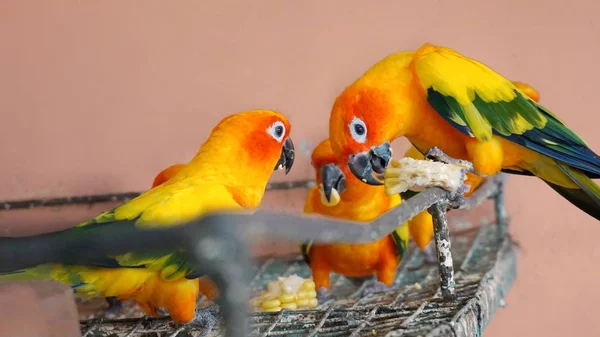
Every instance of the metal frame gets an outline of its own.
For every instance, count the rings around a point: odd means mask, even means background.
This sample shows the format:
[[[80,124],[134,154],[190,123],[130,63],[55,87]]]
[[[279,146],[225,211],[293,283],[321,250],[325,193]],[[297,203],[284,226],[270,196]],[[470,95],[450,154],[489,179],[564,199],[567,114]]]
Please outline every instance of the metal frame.
[[[144,192],[124,192],[122,193],[116,193],[76,196],[39,199],[32,199],[8,201],[0,201],[0,212],[3,211],[49,207],[76,205],[87,205],[96,203],[115,202],[126,202],[138,196]],[[275,182],[267,184],[266,190],[284,190],[296,188],[310,188],[316,183],[312,180],[299,180],[297,181]]]

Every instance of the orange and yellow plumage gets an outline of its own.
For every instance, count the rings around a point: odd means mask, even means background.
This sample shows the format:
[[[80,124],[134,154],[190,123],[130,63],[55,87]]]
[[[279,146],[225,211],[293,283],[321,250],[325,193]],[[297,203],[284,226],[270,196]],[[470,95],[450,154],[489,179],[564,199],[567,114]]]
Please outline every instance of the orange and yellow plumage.
[[[408,224],[411,236],[417,245],[421,250],[424,250],[431,240],[434,231],[433,226],[433,221],[431,216],[425,216],[423,212],[411,219]],[[467,173],[467,178],[464,183],[470,186],[470,191],[465,193],[465,196],[470,196],[478,187],[482,183],[484,179],[483,177],[469,173]],[[513,84],[525,93],[532,99],[537,102],[539,102],[539,93],[531,86],[525,83],[513,81]],[[423,160],[425,156],[413,146],[410,146],[404,156],[416,159]]]
[[[349,161],[355,174],[361,179],[367,179],[370,172],[382,171],[381,164],[386,158],[375,158],[372,154],[384,144],[400,137],[405,137],[422,153],[436,146],[449,156],[471,161],[479,174],[489,176],[502,172],[539,177],[573,204],[595,218],[600,219],[600,187],[591,180],[600,177],[600,157],[590,149],[584,141],[572,131],[555,115],[536,101],[537,91],[530,92],[519,83],[513,83],[482,63],[467,57],[449,48],[425,44],[414,52],[401,52],[388,56],[374,65],[337,97],[330,115],[330,139],[335,155]],[[355,159],[367,157],[373,167],[361,167]]]
[[[308,214],[315,213],[330,217],[363,222],[369,222],[402,202],[399,195],[387,196],[382,186],[377,187],[369,186],[362,183],[351,174],[343,164],[339,164],[333,155],[328,139],[316,146],[312,154],[312,164],[316,171],[317,185],[310,190],[305,203],[304,212]],[[391,285],[394,279],[397,265],[406,249],[408,242],[408,229],[405,225],[399,227],[391,234],[379,240],[370,243],[360,244],[319,244],[305,243],[302,247],[303,254],[312,271],[313,279],[317,288],[329,289],[331,272],[353,277],[366,276],[376,274],[378,280],[387,285]],[[335,165],[345,177],[345,189],[340,194],[338,203],[334,205],[326,205],[323,201],[323,179],[321,171],[325,165]]]
[[[268,180],[275,169],[285,168],[287,174],[293,163],[293,143],[289,137],[290,125],[286,118],[279,113],[267,110],[254,110],[228,116],[215,127],[196,155],[188,164],[165,170],[154,181],[153,188],[113,210],[105,212],[93,219],[61,232],[71,237],[96,226],[134,226],[141,230],[158,226],[173,226],[187,222],[212,212],[250,210],[257,208],[262,200]],[[122,299],[134,299],[147,314],[155,316],[159,308],[164,308],[175,322],[189,323],[195,316],[196,298],[201,288],[210,299],[218,295],[214,284],[194,270],[195,266],[188,262],[183,252],[177,251],[172,253],[138,254],[132,252],[83,265],[45,265],[0,276],[0,280],[15,279],[50,279],[70,284],[79,297],[116,297]]]

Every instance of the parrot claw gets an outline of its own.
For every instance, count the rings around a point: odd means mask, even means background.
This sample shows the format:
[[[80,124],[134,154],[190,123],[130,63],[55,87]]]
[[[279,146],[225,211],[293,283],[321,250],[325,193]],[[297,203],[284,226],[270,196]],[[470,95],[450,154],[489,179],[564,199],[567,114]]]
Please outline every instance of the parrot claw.
[[[322,287],[317,291],[317,301],[319,305],[320,305],[329,301],[334,300],[335,300],[335,298],[326,288]]]
[[[110,315],[119,316],[122,312],[124,308],[124,306],[122,302],[116,297],[107,297],[106,300],[108,304],[109,305],[107,309],[105,309],[105,314]]]
[[[464,192],[465,194],[466,190],[466,187],[465,189],[464,185],[458,189],[455,193],[450,194],[449,198],[448,199],[448,205],[450,209],[457,209],[461,207],[465,202]]]
[[[453,158],[444,153],[442,150],[437,147],[431,147],[425,154],[425,158],[436,161],[448,164],[452,164],[456,165],[465,166],[465,170],[468,172],[474,172],[473,166],[470,162],[463,160]]]
[[[359,291],[360,297],[370,294],[389,291],[396,289],[394,285],[390,286],[385,285],[384,283],[377,280],[369,280],[364,282]]]
[[[196,309],[195,314],[195,318],[187,324],[197,328],[201,328],[202,332],[197,336],[202,337],[207,336],[212,330],[220,321],[220,309],[217,304],[213,304],[202,308]]]

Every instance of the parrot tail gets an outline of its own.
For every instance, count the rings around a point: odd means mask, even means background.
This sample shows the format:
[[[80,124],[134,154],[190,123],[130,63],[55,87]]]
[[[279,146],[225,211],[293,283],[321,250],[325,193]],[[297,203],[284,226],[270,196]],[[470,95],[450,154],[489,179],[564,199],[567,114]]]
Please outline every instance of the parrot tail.
[[[36,267],[18,270],[0,274],[0,282],[15,281],[57,281],[66,284],[71,287],[71,289],[76,290],[85,285],[82,281],[78,274],[69,268],[63,266],[46,264],[48,265],[41,265]]]
[[[69,275],[69,269],[60,266],[46,265],[41,265],[36,267],[12,271],[4,274],[0,274],[0,282],[5,281],[34,281],[32,280],[45,281],[52,280],[59,281],[63,281],[59,275],[64,275],[66,279],[73,275]],[[72,288],[77,288],[80,284],[70,284]]]
[[[60,254],[60,248],[62,243],[58,240],[54,240],[60,236],[53,233],[49,234],[45,234],[29,237],[0,237],[0,257],[3,261],[0,265],[0,280],[10,276],[15,277],[24,277],[29,274],[30,279],[39,279],[32,276],[41,277],[46,273],[37,272],[29,273],[38,270],[37,266],[42,266],[51,263],[52,258]]]
[[[117,268],[122,267],[115,258],[105,255],[110,244],[122,231],[129,232],[139,232],[132,221],[123,221],[99,226],[89,225],[91,226],[69,228],[61,231],[22,237],[0,237],[0,274],[8,274],[34,268],[38,266],[52,264],[60,264],[66,266],[91,266],[107,268]],[[136,247],[134,242],[132,247]]]
[[[46,280],[47,278],[30,273],[30,269],[26,269],[22,270],[14,271],[4,274],[0,275],[0,282],[9,281],[19,281],[42,280]]]
[[[600,187],[584,173],[563,163],[557,162],[558,166],[567,177],[580,188],[568,188],[545,181],[546,183],[567,200],[580,209],[600,221]]]

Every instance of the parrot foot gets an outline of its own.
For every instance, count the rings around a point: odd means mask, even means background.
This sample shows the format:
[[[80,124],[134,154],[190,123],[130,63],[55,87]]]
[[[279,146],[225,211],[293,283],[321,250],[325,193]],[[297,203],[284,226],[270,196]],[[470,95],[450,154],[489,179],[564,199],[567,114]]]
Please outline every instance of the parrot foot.
[[[448,199],[448,205],[450,209],[457,209],[461,207],[465,202],[465,198],[464,195],[465,189],[463,184],[463,187],[459,188],[455,193],[451,193]]]
[[[107,296],[106,301],[109,305],[107,309],[105,309],[105,314],[111,315],[118,316],[123,312],[124,306],[121,300],[120,300],[116,297],[108,297]]]
[[[475,173],[474,169],[473,164],[467,161],[453,158],[444,153],[442,150],[437,147],[431,147],[425,154],[425,158],[432,160],[448,164],[460,165],[465,167],[462,171],[463,182],[466,177],[466,173]],[[448,199],[448,203],[451,209],[455,209],[459,208],[464,204],[465,200],[464,194],[470,189],[470,186],[463,183],[457,190],[450,194]]]
[[[213,304],[202,308],[196,309],[195,318],[188,324],[194,327],[202,329],[202,333],[197,336],[202,337],[207,336],[212,330],[220,321],[220,309],[217,304]]]
[[[444,163],[465,166],[467,171],[470,172],[474,171],[473,166],[470,162],[463,160],[459,159],[455,159],[445,154],[442,150],[437,147],[431,147],[425,154],[425,158]]]
[[[369,280],[364,282],[360,289],[359,293],[361,297],[366,295],[375,293],[382,292],[390,291],[395,289],[394,285],[390,286],[388,286],[382,282],[377,280]]]
[[[335,300],[335,298],[329,291],[329,290],[324,287],[322,287],[318,289],[316,298],[319,305],[320,305],[329,301]]]

